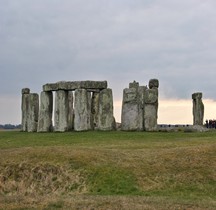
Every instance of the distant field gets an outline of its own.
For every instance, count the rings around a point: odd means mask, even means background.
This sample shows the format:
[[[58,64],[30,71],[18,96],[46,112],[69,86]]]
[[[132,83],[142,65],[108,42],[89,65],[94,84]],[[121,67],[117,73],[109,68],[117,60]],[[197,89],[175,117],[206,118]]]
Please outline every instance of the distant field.
[[[216,209],[216,132],[197,133],[171,132],[159,132],[155,133],[139,132],[92,132],[52,133],[25,133],[17,131],[11,132],[0,132],[0,209],[68,209],[212,209]]]

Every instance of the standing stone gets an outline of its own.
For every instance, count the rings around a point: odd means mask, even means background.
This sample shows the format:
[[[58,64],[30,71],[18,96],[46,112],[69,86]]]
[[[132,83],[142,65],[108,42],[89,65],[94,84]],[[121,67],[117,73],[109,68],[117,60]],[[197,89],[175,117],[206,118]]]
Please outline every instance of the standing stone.
[[[68,91],[61,90],[57,90],[59,91],[56,91],[55,100],[55,110],[54,117],[55,123],[54,130],[57,132],[64,132],[68,130],[68,112],[69,108],[68,97]]]
[[[68,130],[73,130],[74,126],[74,115],[73,100],[73,93],[74,92],[70,91],[69,90],[68,95],[69,110],[68,113]]]
[[[29,99],[30,89],[28,88],[23,88],[22,91],[22,103],[21,107],[22,115],[22,131],[27,131],[27,119],[28,115]]]
[[[138,129],[139,121],[139,113],[138,92],[136,88],[127,88],[123,90],[123,96],[122,111],[121,120],[122,126],[121,124],[121,129],[125,131],[133,131]]]
[[[28,95],[28,108],[27,125],[27,131],[30,132],[37,132],[38,121],[39,107],[39,95],[35,93],[31,93],[29,94]]]
[[[121,126],[123,131],[133,131],[137,130],[138,131],[142,131],[144,128],[144,122],[143,118],[144,114],[143,115],[144,109],[144,98],[146,87],[144,86],[139,86],[139,82],[133,81],[135,82],[129,83],[129,88],[124,89],[123,92],[122,114],[122,118],[121,120],[122,124]]]
[[[98,125],[98,129],[101,130],[106,131],[115,130],[116,126],[115,124],[115,120],[113,114],[113,99],[112,90],[108,88],[103,90],[99,93],[99,112]]]
[[[85,89],[76,89],[75,92],[74,112],[74,130],[77,131],[82,131],[91,130],[92,128],[92,124],[91,105],[91,93],[89,92]]]
[[[204,105],[202,101],[202,93],[200,92],[196,93],[194,93],[192,94],[193,104],[193,125],[203,125],[204,109]]]
[[[93,116],[93,127],[96,129],[98,129],[99,111],[99,95],[101,95],[97,92],[93,92],[92,97],[91,111]]]
[[[139,86],[138,89],[138,103],[139,107],[138,120],[138,129],[136,130],[143,131],[144,129],[144,107],[145,105],[144,101],[146,93],[147,87],[145,86]]]
[[[156,79],[151,79],[149,82],[149,89],[146,89],[145,93],[144,102],[144,129],[147,131],[157,131],[157,127],[158,109],[158,93],[159,81]]]
[[[51,132],[52,130],[52,121],[53,103],[53,95],[51,91],[49,92],[41,92],[40,99],[40,109],[39,113],[38,128],[37,132]]]

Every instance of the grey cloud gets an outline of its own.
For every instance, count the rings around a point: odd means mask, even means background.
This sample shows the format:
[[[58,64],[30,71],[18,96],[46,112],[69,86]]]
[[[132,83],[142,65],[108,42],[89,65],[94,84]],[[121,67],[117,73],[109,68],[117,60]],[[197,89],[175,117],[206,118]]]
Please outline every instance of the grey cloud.
[[[216,34],[215,30],[216,16],[214,9],[216,5],[215,1],[176,1],[170,0],[160,1],[122,0],[116,1],[94,0],[90,1],[78,0],[69,1],[47,0],[30,1],[24,0],[16,1],[1,1],[0,36],[1,49],[0,54],[0,65],[2,76],[0,82],[2,86],[0,93],[14,93],[24,86],[28,86],[39,91],[43,83],[61,80],[107,79],[114,91],[117,98],[121,98],[123,88],[127,86],[129,81],[136,80],[143,84],[147,84],[148,79],[157,77],[160,81],[162,97],[175,97],[184,98],[197,89],[201,89],[209,97],[214,97],[215,60],[216,48]],[[9,81],[14,85],[4,88]]]

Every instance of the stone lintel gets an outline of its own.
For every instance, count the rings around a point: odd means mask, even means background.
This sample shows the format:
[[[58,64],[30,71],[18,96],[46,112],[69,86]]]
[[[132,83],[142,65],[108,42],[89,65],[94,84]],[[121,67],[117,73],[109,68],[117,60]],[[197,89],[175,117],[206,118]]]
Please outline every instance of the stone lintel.
[[[86,81],[62,81],[55,83],[48,83],[44,85],[43,86],[43,91],[50,91],[65,90],[72,91],[76,89],[84,89],[95,90],[95,89],[99,90],[106,89],[107,87],[107,81],[92,81],[88,80]]]
[[[87,92],[100,93],[101,90],[99,89],[87,89],[86,88]]]

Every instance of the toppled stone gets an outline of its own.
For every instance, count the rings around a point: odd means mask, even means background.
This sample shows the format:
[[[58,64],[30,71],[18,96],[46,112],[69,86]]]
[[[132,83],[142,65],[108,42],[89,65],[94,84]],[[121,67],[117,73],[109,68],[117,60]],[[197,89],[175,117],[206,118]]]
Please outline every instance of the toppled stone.
[[[40,107],[39,114],[38,127],[37,131],[40,132],[51,132],[52,130],[52,121],[53,103],[53,96],[52,92],[41,92],[40,99]]]
[[[201,125],[191,125],[187,127],[184,129],[184,132],[208,132],[209,130],[209,129]]]
[[[78,89],[96,89],[100,90],[108,88],[107,87],[107,81],[71,81],[73,82],[67,81],[59,81],[61,82],[53,83],[48,83],[44,85],[43,86],[43,91],[52,91],[63,90],[67,90],[72,91]]]

